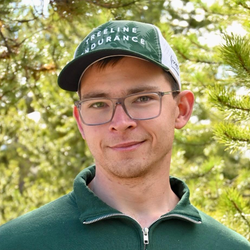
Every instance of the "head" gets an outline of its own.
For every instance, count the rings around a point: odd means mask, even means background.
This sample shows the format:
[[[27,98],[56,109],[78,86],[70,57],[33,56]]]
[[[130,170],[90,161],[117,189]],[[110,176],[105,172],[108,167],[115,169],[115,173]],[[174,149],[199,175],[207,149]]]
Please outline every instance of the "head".
[[[80,109],[75,108],[74,113],[80,132],[87,143],[99,169],[111,175],[121,178],[133,178],[142,176],[152,171],[158,166],[169,166],[174,135],[174,130],[184,127],[191,115],[194,99],[191,91],[173,92],[180,89],[180,83],[176,63],[170,63],[175,56],[170,46],[168,50],[171,58],[168,68],[163,62],[167,62],[166,58],[162,60],[153,58],[149,59],[141,51],[150,49],[145,39],[139,53],[133,52],[120,48],[116,51],[117,46],[107,44],[107,48],[94,51],[85,56],[88,62],[84,62],[85,53],[81,55],[66,67],[66,71],[59,76],[59,85],[65,89],[78,91],[81,102],[87,101],[84,111],[95,112],[96,121],[91,118],[84,121],[80,116]],[[112,40],[118,40],[122,27],[130,27],[131,22],[115,22],[116,26],[105,26],[104,30],[98,29],[90,34],[85,40],[85,45],[89,44],[90,48],[98,45],[98,37],[108,32],[117,32],[114,36],[107,35]],[[72,70],[76,73],[77,69],[83,65],[83,69],[78,75],[78,79],[71,82],[64,78],[66,73]],[[151,31],[158,32],[155,27],[146,25]],[[138,39],[130,38],[137,41],[143,38],[133,35]],[[141,34],[141,30],[134,30],[135,33]],[[146,24],[137,24],[137,27],[143,26]],[[166,43],[161,40],[161,44]],[[91,37],[93,42],[91,46]]]

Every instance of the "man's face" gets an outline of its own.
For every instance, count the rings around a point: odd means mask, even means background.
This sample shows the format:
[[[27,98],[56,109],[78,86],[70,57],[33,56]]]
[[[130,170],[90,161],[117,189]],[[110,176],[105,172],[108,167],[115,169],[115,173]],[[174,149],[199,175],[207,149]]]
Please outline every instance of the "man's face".
[[[148,173],[152,173],[161,167],[168,169],[170,164],[171,152],[174,136],[174,132],[176,120],[179,114],[179,109],[177,104],[177,100],[170,95],[162,96],[162,110],[159,117],[149,120],[134,120],[129,118],[123,109],[121,105],[117,105],[113,119],[109,123],[95,126],[88,126],[84,124],[78,118],[78,123],[83,137],[86,141],[95,160],[96,167],[101,169],[111,176],[115,176],[121,178],[130,178],[141,177]],[[171,86],[167,81],[161,68],[152,63],[138,59],[126,57],[114,65],[110,64],[103,68],[99,68],[95,64],[86,71],[81,82],[81,98],[103,96],[111,98],[116,98],[123,97],[131,93],[155,91],[171,91]]]

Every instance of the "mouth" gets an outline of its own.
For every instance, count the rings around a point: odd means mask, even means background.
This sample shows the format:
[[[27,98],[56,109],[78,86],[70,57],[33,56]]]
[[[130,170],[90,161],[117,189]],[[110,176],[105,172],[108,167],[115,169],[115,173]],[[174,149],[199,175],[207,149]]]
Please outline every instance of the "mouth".
[[[134,150],[141,146],[145,141],[131,141],[129,142],[124,142],[116,144],[112,146],[109,147],[112,149],[118,151],[129,151]]]

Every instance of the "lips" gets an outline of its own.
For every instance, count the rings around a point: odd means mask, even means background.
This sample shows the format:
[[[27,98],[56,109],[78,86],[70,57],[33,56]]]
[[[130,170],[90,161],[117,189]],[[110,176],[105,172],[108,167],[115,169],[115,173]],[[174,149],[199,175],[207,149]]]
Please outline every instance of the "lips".
[[[130,141],[128,142],[124,142],[116,144],[112,146],[110,146],[111,149],[118,150],[131,150],[135,149],[141,145],[141,144],[145,142],[146,141]]]

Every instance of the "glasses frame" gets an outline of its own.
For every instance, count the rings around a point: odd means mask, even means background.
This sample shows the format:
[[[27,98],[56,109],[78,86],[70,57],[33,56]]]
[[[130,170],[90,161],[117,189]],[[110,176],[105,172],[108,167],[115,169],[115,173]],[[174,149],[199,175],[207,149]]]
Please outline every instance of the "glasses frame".
[[[180,90],[172,90],[174,91],[160,92],[162,91],[154,92],[143,92],[131,94],[121,98],[98,98],[100,97],[94,98],[86,98],[88,99],[79,100],[75,102],[75,106],[77,107],[81,120],[85,125],[90,126],[95,126],[102,125],[108,123],[113,119],[117,105],[121,105],[124,111],[128,116],[130,119],[135,120],[148,120],[156,118],[161,114],[162,106],[162,97],[165,95],[169,95],[175,93],[180,93]],[[132,96],[140,95],[141,94],[156,94],[159,96],[160,100],[160,106],[159,113],[155,116],[148,118],[134,118],[130,116],[124,103],[125,99]],[[81,104],[84,102],[91,100],[96,100],[94,99],[98,100],[102,99],[109,100],[113,103],[113,110],[111,118],[108,121],[100,123],[95,124],[87,123],[84,120],[81,113]]]

